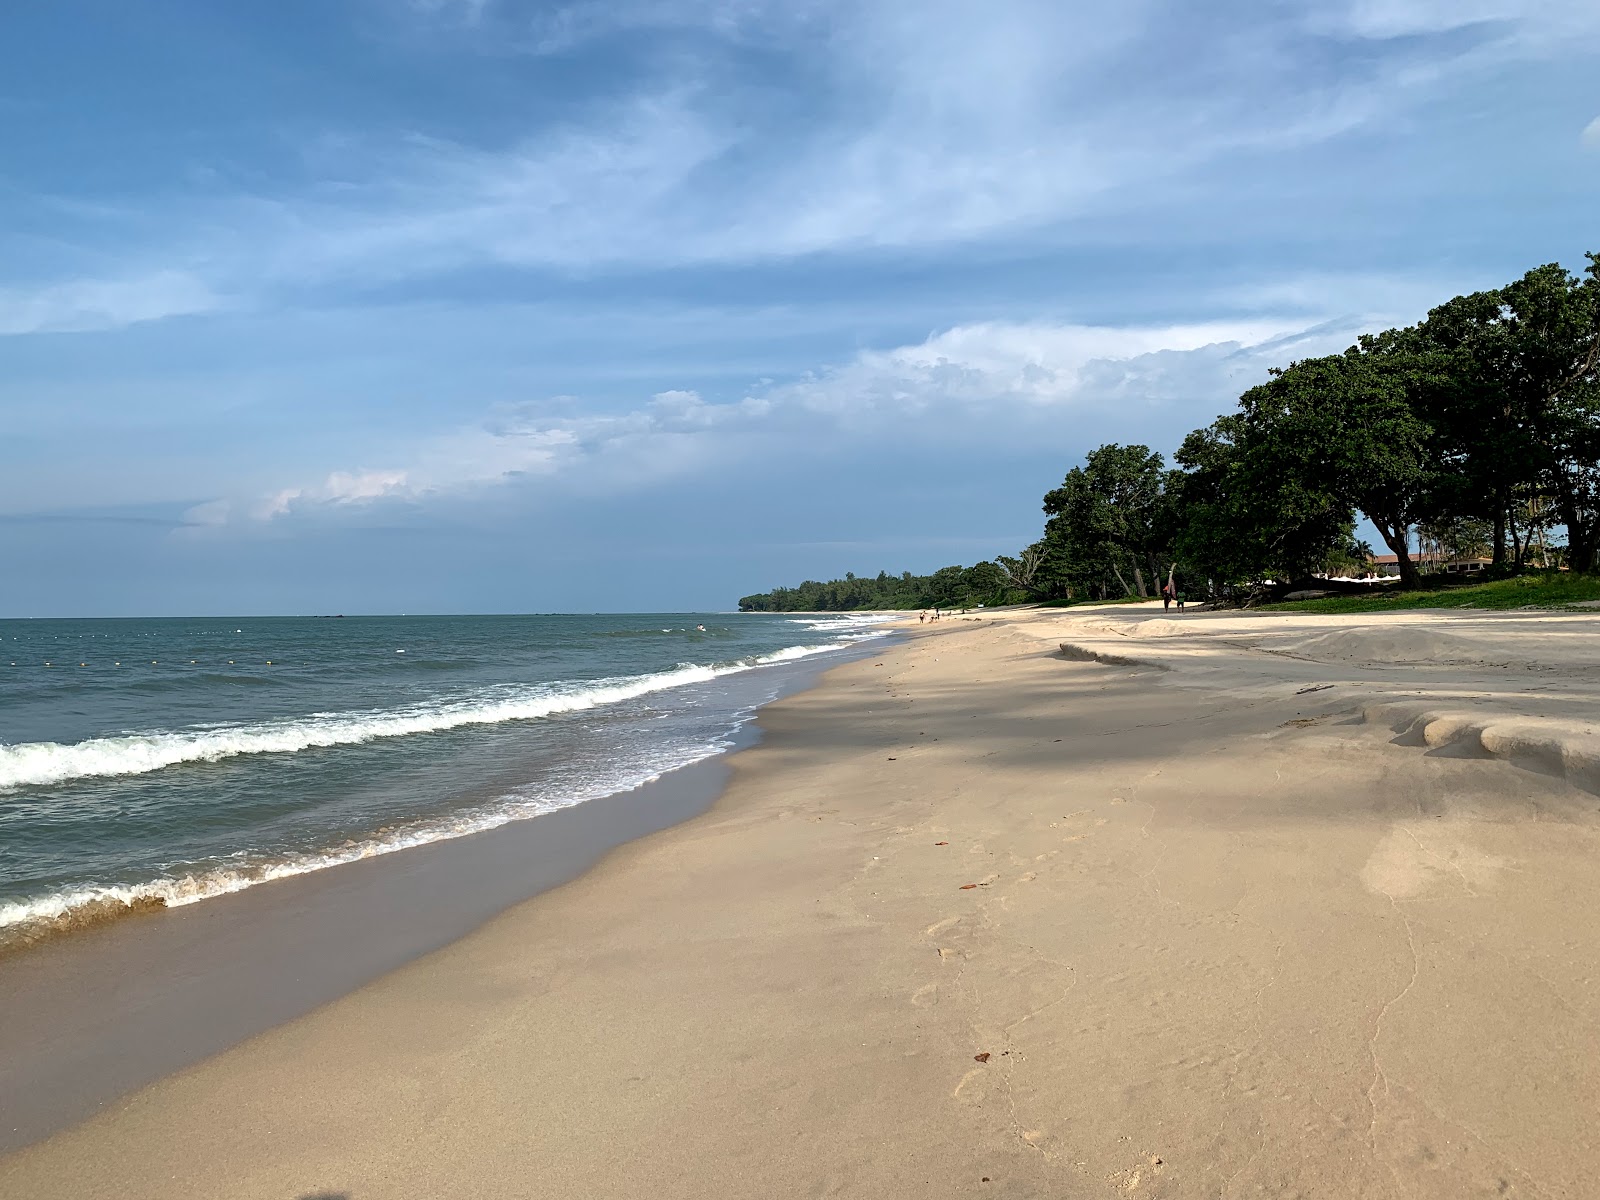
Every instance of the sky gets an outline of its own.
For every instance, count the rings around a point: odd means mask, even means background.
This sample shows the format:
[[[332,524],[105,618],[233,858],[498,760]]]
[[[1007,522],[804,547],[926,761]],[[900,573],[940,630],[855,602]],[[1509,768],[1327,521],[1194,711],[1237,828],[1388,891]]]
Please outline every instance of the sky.
[[[921,572],[1013,552],[1039,536],[1041,496],[1100,442],[1137,442],[1168,453],[1279,364],[1345,348],[1361,331],[1414,322],[1440,301],[1600,247],[1600,5],[1591,0],[904,0],[276,0],[53,0],[0,15],[0,616],[716,610],[776,584],[882,570]]]

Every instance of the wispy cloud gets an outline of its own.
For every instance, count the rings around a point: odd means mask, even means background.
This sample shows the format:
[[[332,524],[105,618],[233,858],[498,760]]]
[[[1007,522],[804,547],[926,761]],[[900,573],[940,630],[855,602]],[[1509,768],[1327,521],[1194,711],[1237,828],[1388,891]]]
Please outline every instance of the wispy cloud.
[[[204,282],[192,274],[176,271],[158,271],[141,277],[56,283],[34,290],[19,288],[0,289],[0,335],[102,330],[166,318],[210,312],[222,306],[221,298]]]
[[[1552,39],[1574,37],[1592,38],[1600,34],[1600,15],[1590,0],[1346,0],[1342,3],[1318,7],[1311,20],[1318,25],[1342,29],[1365,38],[1385,39],[1441,33],[1487,25],[1498,27],[1492,40],[1504,50],[1527,50],[1547,46]]]
[[[310,186],[147,202],[172,219],[164,232],[146,233],[166,260],[207,263],[203,276],[171,273],[140,282],[89,284],[57,281],[0,295],[0,329],[92,329],[216,307],[218,295],[344,284],[367,286],[491,266],[573,273],[758,262],[863,250],[935,251],[974,241],[1015,238],[1157,194],[1190,173],[1242,152],[1312,145],[1393,116],[1448,72],[1494,56],[1577,53],[1600,35],[1600,7],[1589,0],[1352,0],[1303,16],[1273,9],[1247,21],[1167,0],[1108,5],[1038,0],[789,3],[722,0],[520,5],[504,0],[410,0],[410,13],[479,30],[500,54],[513,34],[532,54],[579,55],[606,38],[644,38],[634,53],[650,66],[491,143],[441,135],[389,137],[340,130],[337,154],[306,151]],[[733,68],[752,49],[788,67],[755,83]],[[693,41],[693,51],[649,40],[663,30]]]

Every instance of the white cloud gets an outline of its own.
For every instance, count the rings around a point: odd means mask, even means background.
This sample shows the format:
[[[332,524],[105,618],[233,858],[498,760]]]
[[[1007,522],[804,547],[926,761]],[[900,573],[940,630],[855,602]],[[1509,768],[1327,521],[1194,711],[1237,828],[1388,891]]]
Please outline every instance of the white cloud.
[[[635,409],[606,415],[550,416],[539,406],[498,410],[479,423],[419,442],[404,461],[380,470],[333,470],[318,484],[291,487],[217,511],[245,512],[259,520],[367,507],[389,501],[440,502],[510,486],[615,494],[729,465],[742,458],[773,454],[826,458],[844,437],[889,437],[955,446],[1047,437],[1063,445],[1099,437],[1165,444],[1224,410],[1242,389],[1264,378],[1268,366],[1348,346],[1358,329],[1349,322],[1307,327],[1304,322],[1261,319],[1149,328],[999,322],[954,327],[912,345],[861,352],[849,361],[730,402],[710,402],[691,390],[662,391]]]
[[[1600,117],[1597,117],[1587,125],[1580,135],[1580,141],[1583,146],[1592,150],[1600,150]]]
[[[1330,5],[1313,19],[1319,22],[1345,29],[1359,36],[1378,39],[1442,33],[1487,23],[1504,25],[1505,41],[1525,45],[1543,43],[1554,37],[1593,36],[1600,33],[1600,9],[1589,0],[1347,0],[1343,5]]]
[[[160,271],[134,278],[64,282],[32,291],[0,288],[0,335],[101,330],[167,318],[213,311],[221,306],[220,298],[195,275],[177,271]]]

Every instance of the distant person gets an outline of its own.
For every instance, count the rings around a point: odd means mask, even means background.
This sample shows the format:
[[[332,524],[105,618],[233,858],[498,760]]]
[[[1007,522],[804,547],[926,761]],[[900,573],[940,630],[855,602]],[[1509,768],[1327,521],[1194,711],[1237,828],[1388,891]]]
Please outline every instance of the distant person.
[[[1170,610],[1171,605],[1173,601],[1173,590],[1170,583],[1162,586],[1161,591],[1161,595],[1164,611]]]
[[[919,623],[925,623],[928,616],[926,610],[919,612]]]
[[[1184,607],[1185,603],[1185,593],[1181,590],[1176,592],[1176,596],[1175,596],[1177,608],[1181,611]]]
[[[696,629],[701,632],[706,632],[706,627],[702,624],[697,624]]]

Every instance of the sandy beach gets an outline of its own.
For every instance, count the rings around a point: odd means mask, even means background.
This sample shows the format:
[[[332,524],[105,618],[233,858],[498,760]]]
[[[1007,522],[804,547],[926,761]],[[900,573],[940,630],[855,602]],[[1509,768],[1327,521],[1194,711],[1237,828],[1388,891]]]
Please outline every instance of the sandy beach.
[[[0,1160],[0,1195],[32,1198],[781,1197],[1585,1197],[1600,1194],[1600,927],[1591,916],[1600,900],[1600,615],[1457,611],[1351,618],[1161,611],[1159,605],[1010,613],[941,621],[762,710],[763,741],[730,759],[731,781],[710,813],[616,849],[584,875],[347,995],[132,1094],[92,1119]]]

